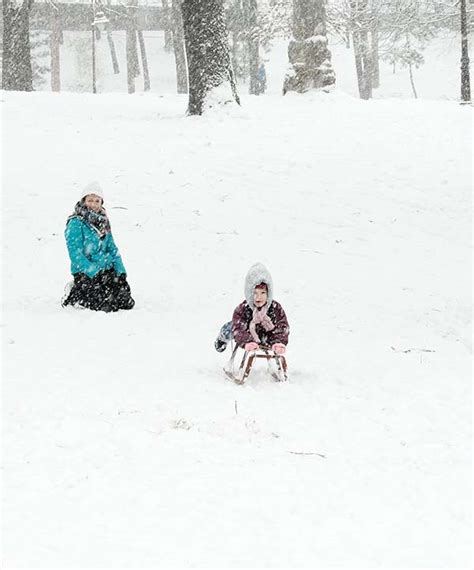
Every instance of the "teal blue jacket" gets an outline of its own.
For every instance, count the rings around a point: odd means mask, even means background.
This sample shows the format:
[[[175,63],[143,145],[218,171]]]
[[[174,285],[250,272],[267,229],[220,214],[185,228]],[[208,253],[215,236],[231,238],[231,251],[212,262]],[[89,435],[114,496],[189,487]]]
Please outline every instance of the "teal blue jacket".
[[[65,231],[65,236],[71,264],[71,274],[83,273],[92,278],[101,271],[113,268],[117,274],[125,274],[126,271],[111,232],[107,233],[105,237],[101,239],[96,230],[79,218],[73,218],[68,221]]]

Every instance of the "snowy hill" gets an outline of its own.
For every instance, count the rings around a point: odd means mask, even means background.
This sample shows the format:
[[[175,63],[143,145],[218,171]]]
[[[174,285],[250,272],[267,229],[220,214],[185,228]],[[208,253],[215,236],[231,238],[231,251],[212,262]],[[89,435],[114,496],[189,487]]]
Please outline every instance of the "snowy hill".
[[[363,102],[337,90],[329,95],[244,97],[241,109],[226,109],[201,118],[185,118],[186,98],[172,95],[1,93],[3,117],[3,324],[3,530],[2,567],[72,568],[115,567],[435,567],[470,565],[471,257],[471,110],[456,103],[384,100]],[[133,311],[106,315],[60,307],[59,301],[70,271],[62,230],[81,187],[94,178],[105,187],[106,204],[137,304]],[[212,344],[219,328],[243,297],[243,280],[249,265],[262,260],[273,274],[276,299],[285,307],[291,326],[289,352],[290,383],[274,384],[259,366],[244,387],[226,381],[221,369],[230,354],[217,355]]]

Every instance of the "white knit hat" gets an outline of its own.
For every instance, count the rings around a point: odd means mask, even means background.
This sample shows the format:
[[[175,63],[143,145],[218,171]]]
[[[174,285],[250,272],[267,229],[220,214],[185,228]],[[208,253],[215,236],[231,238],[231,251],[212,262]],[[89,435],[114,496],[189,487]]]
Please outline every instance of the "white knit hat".
[[[81,191],[79,200],[81,200],[86,196],[92,194],[94,194],[100,197],[104,202],[104,194],[99,182],[95,181],[91,181],[93,182],[88,183]]]

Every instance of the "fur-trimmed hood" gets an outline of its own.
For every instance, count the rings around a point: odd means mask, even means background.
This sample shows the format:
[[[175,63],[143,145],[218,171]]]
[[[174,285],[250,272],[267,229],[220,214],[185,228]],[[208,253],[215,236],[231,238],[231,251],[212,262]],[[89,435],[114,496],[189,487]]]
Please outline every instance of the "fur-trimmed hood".
[[[273,283],[271,275],[265,266],[261,263],[255,263],[249,270],[245,279],[245,298],[249,306],[253,308],[254,306],[253,297],[253,293],[256,286],[263,282],[267,285],[268,291],[267,307],[270,307],[273,300]]]

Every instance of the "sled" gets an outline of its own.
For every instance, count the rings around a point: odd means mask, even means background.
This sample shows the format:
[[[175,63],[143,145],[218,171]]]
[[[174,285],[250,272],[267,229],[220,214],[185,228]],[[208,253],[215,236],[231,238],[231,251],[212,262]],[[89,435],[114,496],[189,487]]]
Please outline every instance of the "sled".
[[[244,353],[237,371],[235,369],[235,359],[239,346],[235,343],[230,360],[224,368],[225,375],[236,383],[240,385],[244,384],[250,373],[254,362],[256,358],[263,358],[267,360],[268,370],[273,379],[278,382],[284,382],[288,380],[287,365],[285,355],[279,355],[273,351],[270,346],[260,345],[257,351],[244,351]]]

